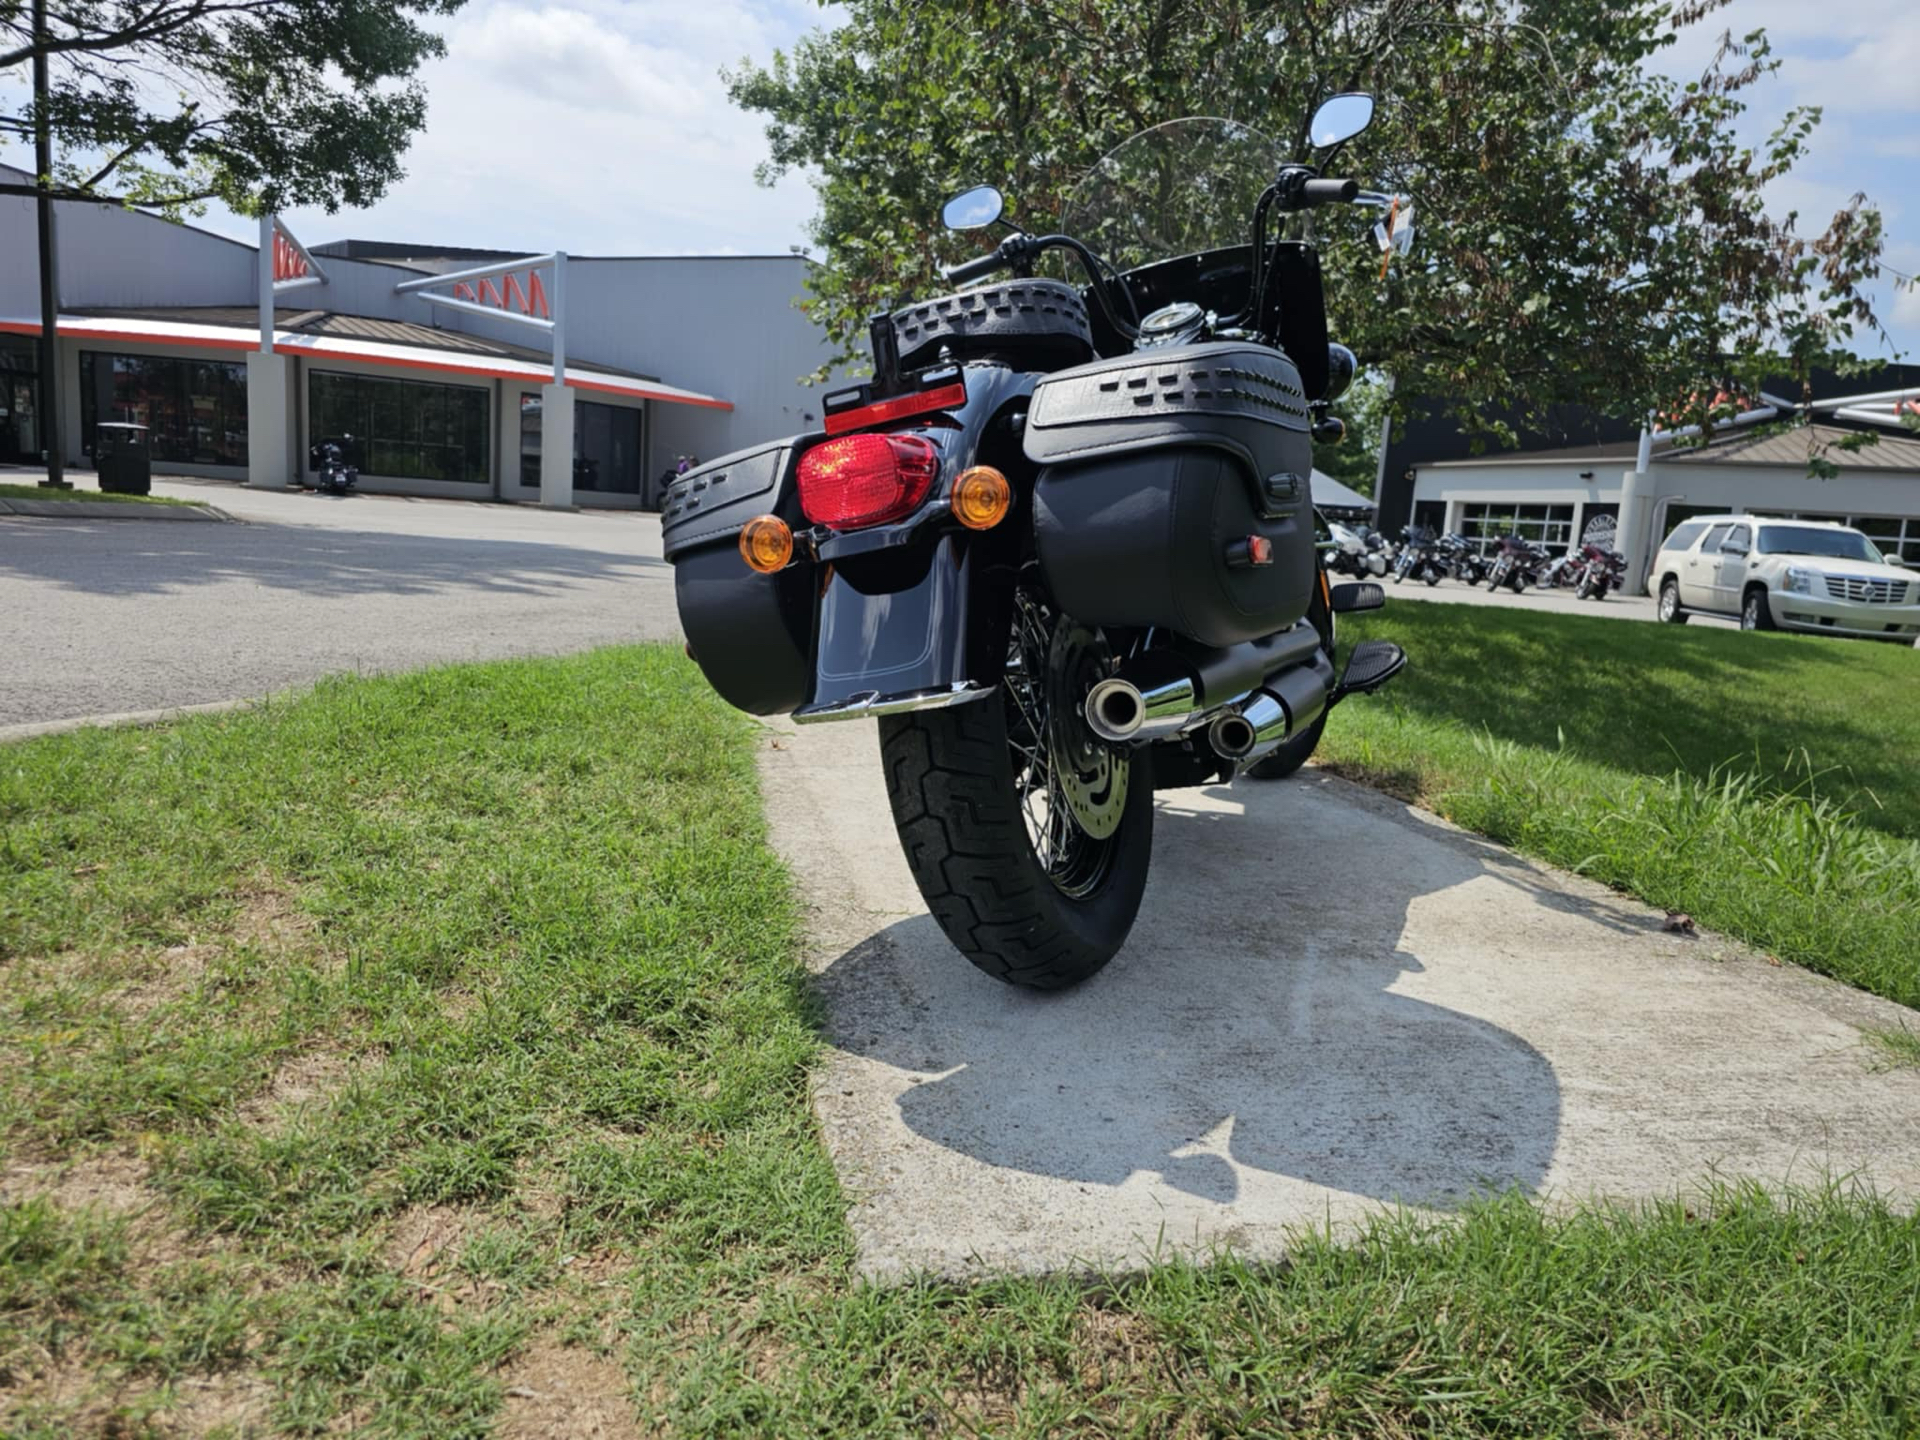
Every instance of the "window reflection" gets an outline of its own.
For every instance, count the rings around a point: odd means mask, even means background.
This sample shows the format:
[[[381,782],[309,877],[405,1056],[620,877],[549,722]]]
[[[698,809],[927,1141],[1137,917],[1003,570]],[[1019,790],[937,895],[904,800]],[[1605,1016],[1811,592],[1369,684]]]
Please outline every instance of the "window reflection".
[[[488,392],[475,387],[314,371],[309,376],[309,443],[352,435],[351,458],[368,476],[489,484]]]
[[[573,484],[576,491],[637,495],[641,493],[643,417],[641,409],[576,400],[574,418],[574,451]],[[524,393],[521,399],[521,485],[531,488],[539,488],[543,430],[543,396]]]
[[[81,353],[82,444],[86,455],[94,454],[95,426],[103,420],[147,425],[153,460],[242,467],[248,463],[246,369],[244,363],[85,351]]]

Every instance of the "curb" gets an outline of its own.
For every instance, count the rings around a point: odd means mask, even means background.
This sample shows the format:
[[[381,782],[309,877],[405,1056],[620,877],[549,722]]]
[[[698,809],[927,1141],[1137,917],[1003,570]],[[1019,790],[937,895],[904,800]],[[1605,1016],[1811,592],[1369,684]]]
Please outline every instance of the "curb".
[[[139,727],[155,725],[194,715],[213,714],[260,708],[269,702],[266,696],[200,703],[143,711],[92,715],[57,720],[0,726],[0,744],[88,728]]]
[[[233,517],[214,506],[197,504],[183,505],[142,504],[131,502],[0,499],[0,515],[13,515],[28,518],[109,519],[113,520],[128,519],[235,523]]]

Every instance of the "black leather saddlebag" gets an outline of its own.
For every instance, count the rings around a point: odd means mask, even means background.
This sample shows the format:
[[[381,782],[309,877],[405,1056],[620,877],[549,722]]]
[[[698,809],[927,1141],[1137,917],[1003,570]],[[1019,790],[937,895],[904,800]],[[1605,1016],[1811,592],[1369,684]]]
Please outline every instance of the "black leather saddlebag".
[[[740,528],[757,515],[776,514],[797,528],[803,527],[794,479],[796,456],[822,437],[808,434],[741,451],[690,471],[670,485],[662,504],[663,552],[675,568],[675,590],[681,624],[695,659],[716,691],[733,706],[753,714],[788,714],[806,701],[813,677],[812,644],[818,582],[815,566],[801,561],[771,576],[751,571],[737,548]]]
[[[1025,433],[1025,453],[1041,467],[1033,517],[1040,563],[1054,598],[1067,613],[1086,623],[1110,627],[1160,627],[1220,647],[1287,628],[1307,612],[1314,575],[1309,414],[1296,369],[1279,351],[1240,342],[1218,342],[1134,353],[1057,372],[1037,385]]]

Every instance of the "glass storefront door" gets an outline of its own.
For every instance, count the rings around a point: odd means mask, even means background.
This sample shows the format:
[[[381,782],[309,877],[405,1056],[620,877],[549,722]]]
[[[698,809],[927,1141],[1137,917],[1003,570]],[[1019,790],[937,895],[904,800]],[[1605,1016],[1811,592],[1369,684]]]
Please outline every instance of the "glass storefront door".
[[[0,335],[0,462],[30,464],[40,462],[43,440],[38,397],[36,342],[30,339]]]
[[[0,460],[25,464],[38,462],[41,457],[41,446],[36,377],[13,375],[0,380],[0,446]]]
[[[638,498],[643,492],[644,423],[642,409],[575,399],[574,408],[574,445],[573,486],[577,502],[591,503],[595,495],[622,495]],[[525,393],[520,400],[520,499],[538,495],[543,448],[543,397],[537,393]]]

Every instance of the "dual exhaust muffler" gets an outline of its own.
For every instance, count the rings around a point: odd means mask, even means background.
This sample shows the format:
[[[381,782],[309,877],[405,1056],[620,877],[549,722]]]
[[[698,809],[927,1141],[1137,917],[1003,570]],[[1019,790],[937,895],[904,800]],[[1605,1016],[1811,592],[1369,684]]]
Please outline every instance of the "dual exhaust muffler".
[[[1333,684],[1333,672],[1311,627],[1304,624],[1282,635],[1189,657],[1173,650],[1149,651],[1091,689],[1083,710],[1090,729],[1110,743],[1146,743],[1171,737],[1206,723],[1211,747],[1225,759],[1247,762],[1259,759],[1288,737],[1313,723],[1325,709]]]
[[[1313,725],[1326,710],[1334,679],[1331,664],[1318,652],[1312,660],[1272,676],[1235,708],[1215,718],[1208,727],[1208,739],[1216,754],[1247,765],[1263,758],[1285,740]]]

